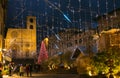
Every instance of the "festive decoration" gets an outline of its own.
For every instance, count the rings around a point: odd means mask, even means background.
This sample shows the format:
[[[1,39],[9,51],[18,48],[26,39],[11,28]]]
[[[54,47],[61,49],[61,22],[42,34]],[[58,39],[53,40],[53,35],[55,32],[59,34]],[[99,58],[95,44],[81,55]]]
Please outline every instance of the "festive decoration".
[[[38,58],[38,64],[40,64],[41,63],[47,59],[48,59],[48,54],[44,41],[42,41],[40,50]]]
[[[48,43],[49,39],[47,37],[44,39],[44,43],[46,47],[47,49],[48,47]]]
[[[72,31],[76,31],[76,28],[80,30],[82,32],[86,32],[84,31],[88,30],[92,28],[92,29],[96,29],[99,34],[100,31],[98,27],[97,28],[98,24],[92,19],[96,19],[95,18],[113,10],[115,11],[114,16],[115,15],[116,16],[116,11],[117,7],[119,7],[120,0],[83,0],[46,0],[9,0],[9,4],[7,5],[9,5],[7,13],[9,17],[6,18],[10,20],[6,20],[6,27],[9,28],[25,28],[25,23],[26,25],[25,18],[25,17],[29,15],[34,16],[36,16],[37,20],[36,22],[37,26],[36,30],[37,34],[37,50],[39,50],[39,42],[42,41],[46,36],[49,37],[54,34],[57,39],[58,40],[62,40],[62,38],[63,37],[59,36],[59,32],[61,32],[61,30],[64,34],[64,31],[70,28],[75,29]],[[106,22],[110,21],[110,24],[113,26],[113,22],[111,22],[114,19],[108,19],[108,17],[106,17]],[[101,25],[104,29],[106,26],[103,26],[105,21],[103,20]],[[71,37],[69,35],[65,35],[69,38]],[[76,38],[77,37],[72,38],[75,40]],[[10,4],[11,2],[13,5]],[[111,17],[113,18],[113,16]]]

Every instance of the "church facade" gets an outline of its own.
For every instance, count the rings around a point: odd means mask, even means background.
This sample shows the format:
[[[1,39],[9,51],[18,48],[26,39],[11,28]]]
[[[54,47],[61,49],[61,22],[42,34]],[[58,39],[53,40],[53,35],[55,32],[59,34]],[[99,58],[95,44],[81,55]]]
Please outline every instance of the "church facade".
[[[7,51],[6,55],[12,58],[13,59],[34,59],[36,56],[36,17],[34,16],[27,16],[26,24],[26,28],[25,29],[21,28],[17,29],[19,28],[10,28],[8,29],[5,41],[5,47]]]

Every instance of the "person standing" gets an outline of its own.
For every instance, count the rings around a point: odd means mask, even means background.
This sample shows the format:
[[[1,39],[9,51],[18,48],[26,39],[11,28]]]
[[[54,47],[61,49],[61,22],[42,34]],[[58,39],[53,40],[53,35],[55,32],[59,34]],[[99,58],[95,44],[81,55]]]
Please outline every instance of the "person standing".
[[[27,76],[29,76],[30,68],[28,64],[27,63],[25,69]]]
[[[32,76],[32,66],[33,65],[29,64],[29,75]]]
[[[20,67],[19,71],[20,69],[19,73],[20,71],[20,76],[24,76],[24,67],[21,63]]]
[[[12,74],[12,70],[13,68],[11,64],[9,64],[8,67],[9,72],[9,76],[13,75]]]

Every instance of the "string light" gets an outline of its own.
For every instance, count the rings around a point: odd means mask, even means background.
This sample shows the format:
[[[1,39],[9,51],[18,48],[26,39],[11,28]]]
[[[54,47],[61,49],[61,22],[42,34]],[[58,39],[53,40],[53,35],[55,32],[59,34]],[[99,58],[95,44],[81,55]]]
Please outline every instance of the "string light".
[[[109,22],[108,15],[108,0],[106,0],[106,14],[105,12],[106,18],[106,25],[108,29],[108,20]]]
[[[48,9],[46,4],[45,7],[45,13],[44,11],[45,17],[45,25],[47,30],[46,31],[47,38],[49,36],[49,32],[48,21],[47,11]]]
[[[91,28],[92,24],[92,15],[91,4],[91,0],[89,0],[89,4],[90,14],[90,26],[87,28]]]
[[[81,28],[83,30],[87,30],[93,25],[91,24],[95,21],[92,20],[94,16],[93,14],[95,14],[96,12],[94,11],[93,10],[92,0],[89,0],[84,7],[82,7],[83,5],[82,4],[84,0],[75,0],[74,2],[78,3],[78,5],[73,5],[73,1],[71,0],[66,0],[64,6],[65,6],[63,9],[63,1],[61,0],[53,1],[55,0],[43,0],[43,2],[45,3],[41,4],[41,0],[37,0],[37,5],[36,5],[38,8],[41,8],[41,6],[45,8],[44,11],[41,11],[40,9],[37,11],[36,9],[36,13],[33,11],[32,6],[33,8],[32,1],[30,1],[27,3],[26,4],[27,0],[13,0],[17,3],[13,4],[16,5],[16,16],[15,16],[13,21],[15,21],[17,20],[17,24],[11,26],[13,26],[17,28],[21,27],[22,29],[25,25],[24,16],[27,15],[36,15],[37,19],[37,40],[39,41],[43,39],[46,35],[48,36],[52,33],[49,31],[51,31],[55,32],[51,34],[53,34],[60,39],[62,38],[60,37],[58,37],[59,30],[66,30],[68,28],[74,28],[74,31],[76,31],[75,27],[76,28],[78,28],[81,32]],[[108,0],[105,1],[106,17],[106,21],[108,27],[109,22],[108,15]],[[97,0],[97,15],[98,16],[102,14],[102,11],[100,10],[102,6],[100,6],[100,0]],[[116,0],[113,0],[114,13],[114,17],[117,17],[116,8]],[[101,27],[105,28],[104,22],[103,17],[102,18],[101,23]],[[112,18],[111,26],[113,26],[114,22]],[[25,5],[29,5],[29,7],[27,6]],[[69,39],[69,35],[67,35],[68,37]],[[43,30],[48,29],[45,31]],[[17,19],[18,18],[19,18],[21,19]],[[30,6],[30,10],[29,8]],[[26,13],[28,14],[25,14]],[[74,39],[75,41],[75,38]]]
[[[81,18],[81,0],[77,0],[79,1],[79,23],[81,29],[81,21],[82,23]]]
[[[113,0],[114,12],[114,17],[117,17],[116,10],[116,0]]]
[[[118,28],[120,27],[117,25],[114,26],[114,21],[113,20],[116,18],[117,18],[116,5],[116,0],[113,0],[114,13],[114,16],[112,16],[112,21],[113,21],[112,23],[113,27]]]
[[[101,15],[100,14],[100,4],[99,0],[97,0],[97,10],[98,8],[97,12],[98,10],[98,15],[97,16]]]

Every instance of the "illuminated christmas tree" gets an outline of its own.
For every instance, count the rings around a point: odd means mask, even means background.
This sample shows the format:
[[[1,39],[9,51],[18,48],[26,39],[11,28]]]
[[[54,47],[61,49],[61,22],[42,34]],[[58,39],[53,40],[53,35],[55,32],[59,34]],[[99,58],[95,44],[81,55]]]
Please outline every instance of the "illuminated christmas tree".
[[[38,58],[38,64],[40,64],[41,63],[47,59],[48,59],[48,54],[44,41],[42,41],[40,50]]]

